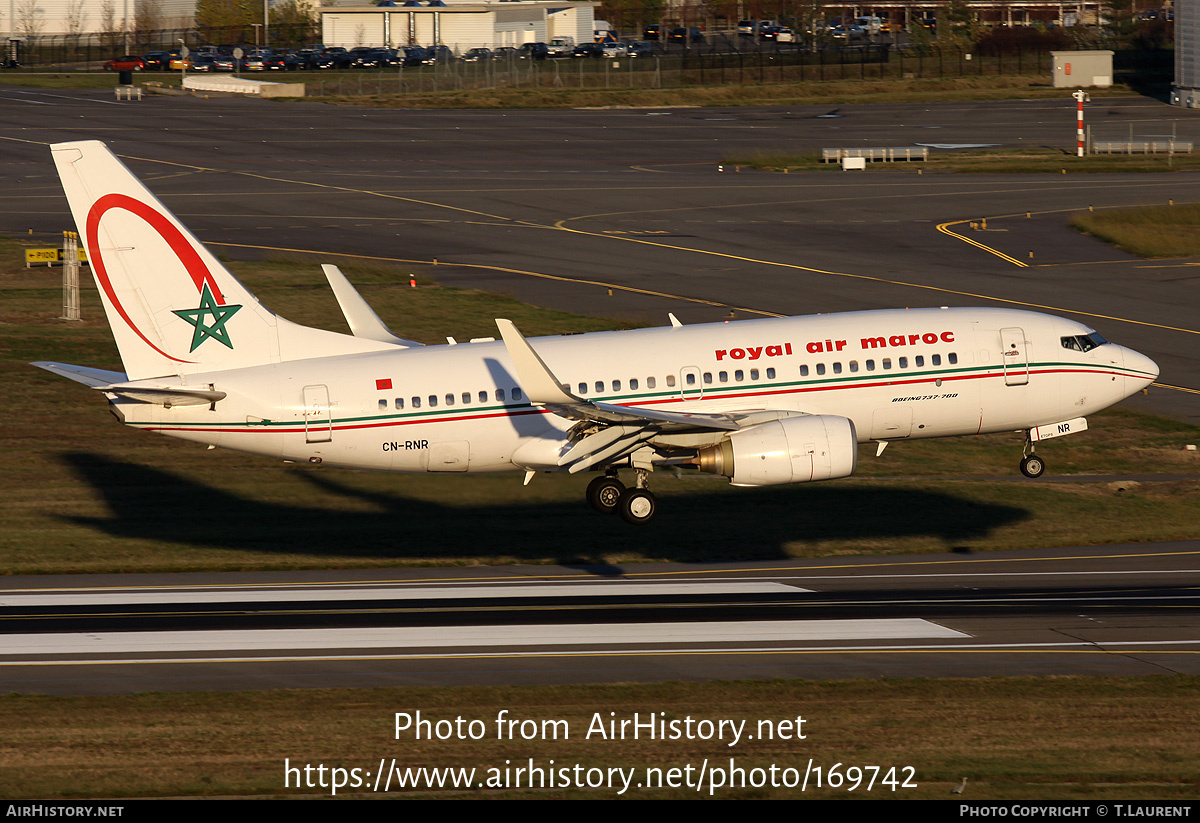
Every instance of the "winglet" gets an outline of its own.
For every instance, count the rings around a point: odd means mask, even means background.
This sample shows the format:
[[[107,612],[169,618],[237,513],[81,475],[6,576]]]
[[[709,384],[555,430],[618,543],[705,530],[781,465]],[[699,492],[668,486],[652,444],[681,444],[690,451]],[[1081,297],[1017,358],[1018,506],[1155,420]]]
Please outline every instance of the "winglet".
[[[354,336],[397,345],[403,347],[418,347],[423,344],[395,336],[362,297],[336,265],[323,264],[322,269],[331,287]]]
[[[496,319],[496,323],[510,357],[517,372],[517,376],[531,402],[538,405],[587,403],[566,390],[509,319]]]

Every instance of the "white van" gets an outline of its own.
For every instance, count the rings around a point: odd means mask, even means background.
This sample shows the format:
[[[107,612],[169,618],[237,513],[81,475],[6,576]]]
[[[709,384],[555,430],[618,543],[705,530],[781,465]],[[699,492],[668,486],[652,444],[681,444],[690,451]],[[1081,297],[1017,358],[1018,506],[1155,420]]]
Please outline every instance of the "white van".
[[[549,55],[553,57],[571,56],[576,46],[574,38],[569,36],[559,36],[551,39],[548,44]]]
[[[876,35],[889,30],[888,22],[886,18],[875,16],[861,16],[856,18],[855,24],[862,27],[871,35]]]

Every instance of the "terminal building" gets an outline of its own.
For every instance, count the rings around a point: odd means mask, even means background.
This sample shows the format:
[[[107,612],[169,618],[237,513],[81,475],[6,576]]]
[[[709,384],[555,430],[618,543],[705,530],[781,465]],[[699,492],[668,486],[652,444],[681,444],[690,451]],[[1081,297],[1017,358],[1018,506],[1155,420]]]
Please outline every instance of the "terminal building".
[[[465,3],[454,0],[384,0],[383,4],[328,7],[320,8],[322,41],[326,46],[357,47],[387,47],[444,45],[461,54],[471,48],[518,47],[524,43],[547,42],[556,37],[571,37],[576,44],[591,42],[593,38],[594,7],[600,4],[592,1],[554,2],[547,0],[473,0]]]
[[[1197,51],[1200,47],[1200,10],[1195,2],[1187,2],[1176,5],[1175,28],[1175,72],[1171,100],[1172,104],[1190,108],[1200,107],[1200,56]]]

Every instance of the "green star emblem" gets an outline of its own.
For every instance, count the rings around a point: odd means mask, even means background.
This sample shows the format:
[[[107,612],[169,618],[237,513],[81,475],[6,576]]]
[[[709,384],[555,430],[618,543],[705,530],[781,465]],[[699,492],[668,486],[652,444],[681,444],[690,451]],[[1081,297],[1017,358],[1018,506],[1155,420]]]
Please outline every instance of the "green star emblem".
[[[174,313],[195,327],[189,352],[193,351],[207,339],[215,339],[230,349],[234,348],[225,325],[228,321],[243,306],[239,305],[222,305],[217,304],[206,282],[202,291],[199,307],[195,309],[174,311]],[[205,318],[211,314],[212,319],[211,323],[206,323]]]

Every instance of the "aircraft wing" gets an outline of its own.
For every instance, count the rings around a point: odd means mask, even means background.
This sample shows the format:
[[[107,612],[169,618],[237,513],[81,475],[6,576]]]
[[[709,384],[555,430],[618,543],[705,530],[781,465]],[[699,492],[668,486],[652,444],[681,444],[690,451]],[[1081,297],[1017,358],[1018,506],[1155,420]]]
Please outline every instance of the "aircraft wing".
[[[574,395],[554,375],[510,320],[497,318],[496,322],[520,381],[531,402],[565,418],[614,425],[653,427],[655,432],[712,431],[733,431],[742,427],[735,414],[702,414],[682,412],[669,412],[641,407],[592,402]]]

